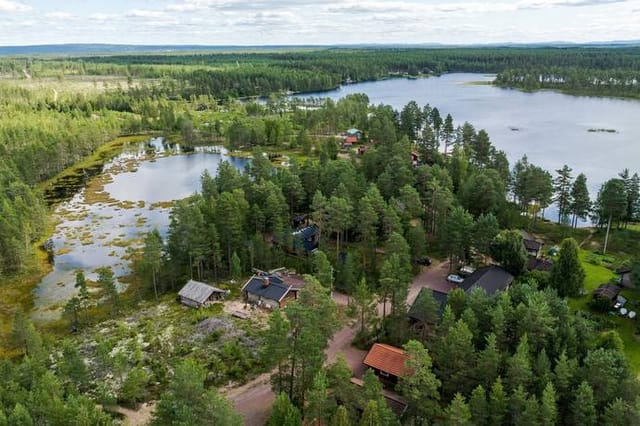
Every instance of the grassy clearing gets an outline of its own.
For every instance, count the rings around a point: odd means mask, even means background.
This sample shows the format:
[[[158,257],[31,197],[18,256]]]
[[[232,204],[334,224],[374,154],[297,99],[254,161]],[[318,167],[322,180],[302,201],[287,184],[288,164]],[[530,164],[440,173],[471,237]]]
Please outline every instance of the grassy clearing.
[[[598,313],[590,309],[589,304],[592,298],[592,291],[601,284],[610,282],[615,280],[616,276],[610,268],[603,266],[601,259],[604,256],[594,256],[593,252],[585,250],[580,250],[580,257],[585,273],[585,295],[577,298],[570,298],[568,301],[570,308],[575,311],[580,310],[589,311],[591,314],[600,316],[605,322],[609,322],[616,325],[612,328],[617,332],[624,343],[624,353],[631,369],[640,376],[640,342],[636,333],[638,326],[637,319],[630,319],[625,317],[613,316],[606,314]],[[628,301],[627,307],[633,310],[640,311],[640,295],[636,289],[626,289],[621,293]]]
[[[609,269],[603,266],[594,264],[588,261],[591,254],[590,252],[584,250],[580,250],[580,257],[585,273],[585,295],[577,298],[569,298],[569,305],[573,310],[584,309],[588,309],[587,305],[591,298],[592,291],[602,284],[612,281],[615,277],[614,273]]]
[[[118,88],[140,87],[142,84],[149,85],[159,82],[159,80],[149,79],[131,79],[121,76],[62,75],[57,77],[47,77],[27,79],[23,77],[17,78],[2,79],[1,81],[6,84],[30,90],[52,100],[58,98],[80,94],[89,95],[97,95]]]
[[[9,349],[10,335],[12,324],[12,318],[19,306],[26,312],[30,310],[33,306],[33,291],[43,276],[50,272],[52,267],[48,260],[48,254],[41,248],[46,238],[44,237],[32,245],[35,255],[33,259],[32,264],[27,267],[22,274],[8,278],[4,278],[0,279],[0,359],[16,355]],[[50,235],[49,229],[44,235]]]

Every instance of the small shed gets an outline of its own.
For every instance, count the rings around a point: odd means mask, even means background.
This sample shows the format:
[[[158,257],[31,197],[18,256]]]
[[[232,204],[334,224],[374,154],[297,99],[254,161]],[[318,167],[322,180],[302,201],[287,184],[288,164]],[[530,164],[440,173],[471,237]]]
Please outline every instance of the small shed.
[[[532,257],[540,257],[544,244],[539,240],[529,233],[521,229],[520,233],[523,237],[523,241],[527,254]]]
[[[616,269],[615,272],[618,276],[618,282],[624,286],[629,287],[631,286],[631,275],[632,269],[629,267],[624,266]]]
[[[618,296],[621,291],[621,287],[617,285],[608,283],[607,284],[603,284],[598,287],[593,292],[594,297],[598,297],[609,301],[613,304],[617,299]]]
[[[217,300],[223,299],[227,291],[208,285],[208,284],[192,280],[189,280],[179,292],[181,303],[187,306],[198,308],[205,306]]]
[[[540,258],[530,257],[527,263],[526,267],[528,271],[534,271],[550,272],[553,266],[553,262],[544,258]]]

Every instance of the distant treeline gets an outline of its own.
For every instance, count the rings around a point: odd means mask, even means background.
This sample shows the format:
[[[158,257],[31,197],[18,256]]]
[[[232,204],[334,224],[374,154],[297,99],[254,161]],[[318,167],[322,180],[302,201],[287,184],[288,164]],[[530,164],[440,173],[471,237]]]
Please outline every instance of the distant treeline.
[[[0,73],[22,74],[24,69],[34,76],[90,75],[108,75],[150,79],[173,80],[173,85],[164,86],[166,94],[187,98],[193,95],[210,95],[219,98],[265,95],[285,91],[306,92],[332,89],[343,82],[376,80],[396,75],[437,75],[450,72],[498,73],[497,84],[525,89],[552,88],[574,93],[592,92],[600,95],[637,96],[640,67],[640,47],[608,48],[548,48],[446,48],[442,49],[402,48],[381,48],[359,49],[333,48],[302,51],[273,51],[267,52],[140,54],[94,56],[60,59],[14,58],[0,61]]]

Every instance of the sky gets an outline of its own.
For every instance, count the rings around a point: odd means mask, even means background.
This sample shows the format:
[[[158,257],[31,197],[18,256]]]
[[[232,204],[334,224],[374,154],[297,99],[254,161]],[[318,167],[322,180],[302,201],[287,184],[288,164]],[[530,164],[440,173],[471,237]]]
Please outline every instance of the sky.
[[[552,41],[583,42],[640,39],[640,0],[448,0],[154,0],[0,0],[0,46],[72,43],[237,45],[305,45],[422,43],[468,44],[548,42]]]

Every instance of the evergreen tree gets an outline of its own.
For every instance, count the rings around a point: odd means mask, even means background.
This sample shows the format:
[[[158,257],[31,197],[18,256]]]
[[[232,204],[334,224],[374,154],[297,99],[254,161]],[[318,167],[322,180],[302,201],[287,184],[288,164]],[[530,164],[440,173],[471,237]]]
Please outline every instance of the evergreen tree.
[[[351,426],[351,421],[347,409],[343,405],[339,405],[331,421],[330,426]]]
[[[377,317],[377,306],[375,296],[370,291],[366,282],[363,277],[360,281],[353,296],[354,303],[357,310],[357,316],[360,327],[359,333],[363,336],[367,334],[374,321]]]
[[[164,426],[194,424],[205,424],[238,426],[242,424],[242,417],[235,412],[229,402],[217,394],[215,390],[205,391],[204,384],[206,374],[205,370],[192,359],[186,359],[178,364],[175,368],[174,375],[165,391],[161,396],[156,407],[151,424]]]
[[[471,394],[469,402],[469,408],[471,415],[471,419],[473,423],[478,426],[483,426],[488,424],[489,414],[489,408],[486,393],[482,385],[478,385]]]
[[[70,381],[74,385],[75,389],[82,390],[89,384],[89,371],[75,344],[70,341],[65,341],[62,346],[62,357],[59,362],[59,367],[60,373]]]
[[[497,340],[495,335],[492,333],[486,337],[486,343],[484,349],[477,354],[477,359],[475,376],[479,379],[480,383],[488,389],[495,381],[498,377],[499,369],[502,363],[502,358],[497,346]]]
[[[163,242],[158,230],[156,229],[148,233],[145,238],[142,259],[143,271],[146,273],[150,273],[151,277],[151,281],[155,297],[158,299],[158,285],[157,276],[160,270],[162,263],[162,258]]]
[[[518,231],[512,230],[503,230],[493,240],[490,247],[491,254],[494,259],[501,263],[504,268],[513,275],[519,275],[524,271],[527,260],[527,254],[525,249],[522,235]]]
[[[491,243],[499,232],[499,225],[497,219],[492,213],[480,215],[473,224],[472,240],[474,248],[485,257],[491,254],[490,253]]]
[[[541,425],[546,426],[552,426],[556,425],[558,416],[556,402],[556,393],[552,383],[550,381],[542,392],[542,395],[540,407],[540,413]]]
[[[407,356],[405,363],[405,370],[413,373],[401,378],[399,389],[409,404],[410,416],[414,418],[417,423],[428,421],[436,416],[439,407],[438,402],[440,396],[438,392],[441,383],[432,371],[432,361],[428,352],[421,343],[413,340],[404,345],[404,349]]]
[[[470,426],[474,424],[472,421],[472,415],[470,411],[469,407],[465,401],[464,397],[458,392],[447,409],[445,413],[446,417],[446,424],[454,426]]]
[[[372,400],[367,402],[359,424],[361,426],[383,426],[384,424],[380,418],[379,413],[379,405],[378,401]]]
[[[146,388],[149,378],[146,372],[140,368],[134,368],[129,371],[121,389],[120,398],[134,405],[145,398]]]
[[[610,229],[613,220],[619,221],[624,218],[627,211],[627,198],[625,184],[623,180],[614,178],[603,184],[598,194],[595,211],[599,225],[603,226],[606,222],[606,233],[603,250],[603,254],[606,254]]]
[[[571,238],[564,239],[560,246],[560,253],[552,268],[550,278],[550,285],[557,290],[560,297],[573,296],[579,296],[584,287],[585,273],[579,257],[579,249],[575,240]]]
[[[297,407],[292,404],[287,395],[283,392],[278,395],[273,405],[271,414],[267,422],[267,426],[302,426],[302,420],[300,412]]]
[[[97,282],[105,294],[109,302],[110,306],[113,311],[117,313],[119,310],[119,306],[120,302],[119,295],[115,282],[114,274],[111,268],[107,267],[97,268],[98,278]]]
[[[18,402],[14,407],[7,419],[7,423],[12,426],[33,426],[34,424],[33,420],[30,415],[27,409],[22,404]]]
[[[589,192],[587,185],[587,177],[582,173],[578,175],[573,183],[571,191],[571,200],[570,209],[573,216],[572,221],[572,225],[575,229],[578,219],[586,220],[591,208],[591,204]]]
[[[33,322],[26,317],[21,309],[18,309],[14,315],[13,320],[13,324],[11,334],[14,345],[24,351],[25,356],[38,357],[42,354],[42,338],[35,328]]]
[[[558,218],[558,223],[564,223],[568,221],[570,208],[572,201],[571,197],[572,179],[571,173],[572,169],[565,165],[560,169],[556,170],[557,175],[554,181],[554,189],[555,195],[553,201],[557,204],[559,213]]]
[[[233,279],[237,281],[241,278],[242,274],[242,270],[241,261],[236,251],[234,251],[231,260],[231,267],[230,274],[232,278]]]
[[[334,269],[326,255],[323,251],[317,250],[313,255],[313,261],[314,275],[321,284],[327,288],[333,288]]]
[[[583,381],[578,388],[574,398],[571,403],[570,416],[570,424],[584,426],[593,426],[597,424],[597,415],[594,397],[592,389],[586,381]]]
[[[326,374],[325,372],[321,370],[316,375],[314,379],[313,385],[310,390],[308,400],[308,405],[305,411],[305,421],[310,422],[322,423],[323,424],[329,420],[329,416],[333,408],[330,404],[328,392],[328,386]]]
[[[533,377],[532,374],[528,340],[526,333],[520,340],[515,353],[507,362],[507,375],[506,377],[509,388],[514,392],[520,386],[526,390],[531,383]]]
[[[444,247],[449,257],[450,265],[450,270],[456,267],[458,263],[467,261],[466,260],[470,245],[470,240],[469,235],[471,234],[473,223],[473,218],[469,213],[460,207],[455,207],[447,219],[442,236]]]

